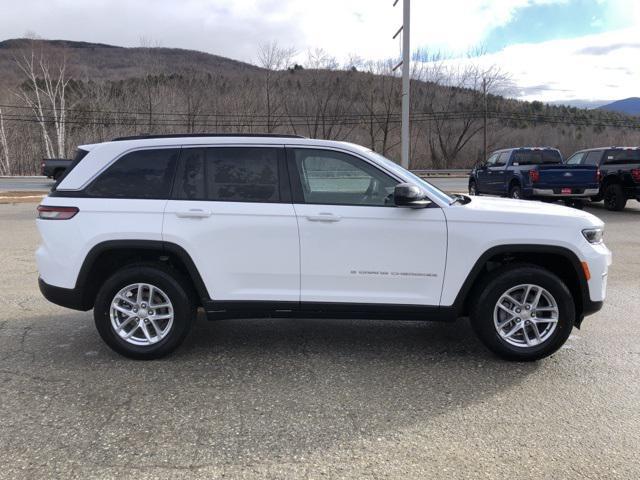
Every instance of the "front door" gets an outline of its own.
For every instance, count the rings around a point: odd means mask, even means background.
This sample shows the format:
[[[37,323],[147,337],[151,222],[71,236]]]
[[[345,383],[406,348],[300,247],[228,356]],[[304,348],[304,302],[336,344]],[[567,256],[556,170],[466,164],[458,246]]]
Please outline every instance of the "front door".
[[[183,247],[191,256],[205,284],[210,298],[216,301],[246,301],[299,302],[299,242],[297,222],[288,188],[283,147],[239,147],[183,148],[174,185],[172,198],[167,204],[164,217],[163,239]]]
[[[296,147],[286,150],[300,238],[301,302],[377,304],[439,305],[446,257],[447,232],[444,214],[439,207],[419,209],[401,208],[393,205],[393,190],[398,181],[371,163],[347,153],[334,150]]]

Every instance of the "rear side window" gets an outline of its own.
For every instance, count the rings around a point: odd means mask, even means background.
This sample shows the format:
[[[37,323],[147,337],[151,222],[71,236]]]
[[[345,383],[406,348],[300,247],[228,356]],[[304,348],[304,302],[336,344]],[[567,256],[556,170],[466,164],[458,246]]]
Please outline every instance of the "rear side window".
[[[119,159],[95,180],[87,189],[87,194],[93,197],[113,198],[148,199],[163,199],[169,197],[172,182],[179,154],[179,149],[154,149],[136,151],[125,155]]]
[[[558,164],[562,162],[561,154],[556,150],[521,150],[514,153],[513,162],[521,166],[526,165],[554,164]]]
[[[216,147],[212,148],[183,149],[180,169],[177,176],[174,197],[179,199],[194,200],[276,203],[280,201],[278,162],[279,156],[283,154],[283,149],[263,147]]]
[[[634,149],[621,149],[619,150],[610,150],[606,152],[605,159],[605,164],[636,164],[640,163],[640,150]]]

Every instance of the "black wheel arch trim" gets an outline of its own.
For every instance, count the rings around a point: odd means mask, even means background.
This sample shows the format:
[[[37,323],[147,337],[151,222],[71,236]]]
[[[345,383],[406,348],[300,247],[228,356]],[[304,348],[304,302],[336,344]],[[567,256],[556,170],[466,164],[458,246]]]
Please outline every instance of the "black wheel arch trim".
[[[209,301],[209,294],[198,270],[190,255],[180,246],[174,243],[156,240],[109,240],[97,244],[93,246],[86,256],[79,272],[74,290],[80,291],[84,290],[83,286],[91,282],[89,275],[98,258],[105,252],[121,250],[127,251],[144,250],[157,251],[160,255],[165,254],[173,254],[181,260],[187,271],[199,297],[203,301]],[[92,299],[85,299],[85,303],[94,301]]]
[[[576,324],[579,328],[584,316],[594,313],[601,309],[603,302],[594,302],[590,300],[588,284],[584,274],[580,260],[574,252],[565,247],[549,245],[528,244],[497,245],[485,251],[474,264],[456,297],[452,306],[456,317],[464,315],[466,303],[483,271],[489,260],[496,256],[508,254],[550,254],[562,256],[569,261],[575,271],[581,298],[576,301],[577,313]]]

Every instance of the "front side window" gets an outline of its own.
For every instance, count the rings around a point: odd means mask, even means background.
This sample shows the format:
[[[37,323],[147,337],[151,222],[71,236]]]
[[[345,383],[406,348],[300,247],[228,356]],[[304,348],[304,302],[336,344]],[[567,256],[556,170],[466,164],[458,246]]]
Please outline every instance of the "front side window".
[[[509,159],[510,155],[511,152],[504,152],[499,155],[499,156],[496,161],[494,166],[499,167],[497,166],[502,166],[506,165]]]
[[[486,166],[490,167],[495,165],[497,160],[498,160],[499,154],[500,153],[493,153],[489,158],[486,163]]]
[[[589,151],[581,164],[595,166],[599,166],[602,155],[602,151]]]
[[[208,148],[189,148],[183,150],[181,163],[177,176],[174,197],[179,199],[238,202],[254,202],[275,203],[280,201],[278,161],[281,149],[264,147],[212,147]]]
[[[120,158],[95,180],[87,189],[87,194],[93,197],[108,198],[153,199],[164,199],[169,197],[175,169],[179,155],[179,149],[152,149],[131,152]]]
[[[302,195],[305,203],[317,204],[340,205],[393,206],[393,192],[395,187],[399,182],[385,173],[361,159],[337,151],[308,149],[292,149],[293,156]]]

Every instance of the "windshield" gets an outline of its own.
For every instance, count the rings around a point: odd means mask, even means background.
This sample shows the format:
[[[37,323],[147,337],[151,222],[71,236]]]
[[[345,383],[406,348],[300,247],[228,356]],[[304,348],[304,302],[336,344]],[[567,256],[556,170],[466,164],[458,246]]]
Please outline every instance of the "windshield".
[[[368,153],[390,170],[403,176],[408,177],[418,185],[424,188],[430,197],[436,197],[441,201],[447,204],[451,204],[455,199],[437,187],[421,178],[392,161],[381,155],[373,151],[369,151]]]

